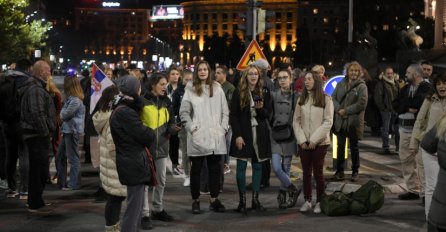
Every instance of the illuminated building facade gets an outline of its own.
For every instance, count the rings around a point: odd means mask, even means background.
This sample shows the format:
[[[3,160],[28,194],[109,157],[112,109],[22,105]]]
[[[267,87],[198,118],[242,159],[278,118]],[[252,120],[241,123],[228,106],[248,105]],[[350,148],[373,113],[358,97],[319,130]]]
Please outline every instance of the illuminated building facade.
[[[184,43],[182,47],[180,56],[183,63],[190,64],[195,62],[201,57],[204,47],[206,37],[210,37],[216,34],[221,37],[226,33],[230,35],[236,34],[242,40],[250,41],[252,37],[244,35],[244,31],[239,29],[240,22],[239,17],[239,13],[246,13],[247,9],[246,0],[202,0],[200,1],[192,1],[181,3],[184,9],[183,30],[182,38]],[[297,40],[297,35],[296,35],[298,19],[297,14],[297,0],[264,0],[260,8],[275,12],[275,16],[268,21],[274,25],[264,33],[259,34],[257,38],[268,59],[274,63],[279,60],[283,62],[289,62]]]
[[[93,57],[99,57],[104,60],[143,59],[147,54],[147,49],[144,44],[148,41],[148,23],[149,11],[145,9],[129,9],[107,8],[75,8],[75,20],[74,22],[75,30],[84,32],[86,37],[89,37],[89,41],[85,44],[84,53]]]

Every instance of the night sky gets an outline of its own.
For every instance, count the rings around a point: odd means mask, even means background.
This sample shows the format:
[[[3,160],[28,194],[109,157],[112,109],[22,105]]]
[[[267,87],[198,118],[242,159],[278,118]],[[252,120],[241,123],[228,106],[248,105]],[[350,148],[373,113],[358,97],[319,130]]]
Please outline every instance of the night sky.
[[[42,0],[45,4],[47,8],[47,14],[50,18],[55,17],[63,16],[70,12],[75,7],[94,7],[101,6],[103,0]],[[104,0],[110,2],[121,2],[121,8],[131,8],[139,6],[139,7],[144,8],[150,9],[154,5],[159,5],[178,4],[182,2],[187,2],[187,0]]]

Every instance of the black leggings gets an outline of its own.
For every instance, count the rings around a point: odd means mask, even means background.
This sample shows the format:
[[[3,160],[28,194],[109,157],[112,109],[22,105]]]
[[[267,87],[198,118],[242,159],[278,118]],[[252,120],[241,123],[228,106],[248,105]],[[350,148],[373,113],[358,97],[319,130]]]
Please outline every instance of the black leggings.
[[[191,162],[190,185],[191,195],[193,200],[199,199],[200,193],[200,184],[201,172],[204,160],[206,159],[207,163],[208,173],[208,184],[211,198],[217,198],[219,194],[220,186],[220,180],[222,173],[221,159],[222,155],[210,155],[206,156],[194,157],[189,157]]]
[[[106,226],[111,226],[115,225],[119,222],[121,210],[122,202],[126,198],[121,196],[116,196],[108,194],[107,195],[107,201],[105,207],[105,216]]]

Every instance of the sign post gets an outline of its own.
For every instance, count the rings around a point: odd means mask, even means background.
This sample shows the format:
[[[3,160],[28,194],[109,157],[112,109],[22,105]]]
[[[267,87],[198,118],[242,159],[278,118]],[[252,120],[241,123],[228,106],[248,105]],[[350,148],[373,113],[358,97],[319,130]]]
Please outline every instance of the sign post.
[[[250,63],[262,58],[263,59],[267,60],[259,45],[256,40],[252,40],[244,53],[237,66],[237,70],[244,70]]]

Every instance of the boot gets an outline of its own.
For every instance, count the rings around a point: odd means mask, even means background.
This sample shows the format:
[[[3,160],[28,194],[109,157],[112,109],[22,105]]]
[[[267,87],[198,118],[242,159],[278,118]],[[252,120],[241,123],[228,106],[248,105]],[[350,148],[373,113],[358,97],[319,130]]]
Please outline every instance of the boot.
[[[297,189],[293,184],[289,184],[291,185],[287,188],[289,196],[287,207],[289,208],[294,207],[297,201],[298,197],[300,194],[301,190]]]
[[[279,207],[279,209],[283,209],[287,208],[287,191],[285,190],[279,190],[279,195],[278,193],[277,199]]]
[[[262,203],[260,203],[258,198],[259,194],[258,192],[253,192],[252,199],[252,209],[257,211],[258,212],[262,212],[266,210],[261,204]]]
[[[235,208],[235,211],[246,215],[247,214],[246,205],[246,192],[239,192],[239,204],[237,208],[236,210]]]

